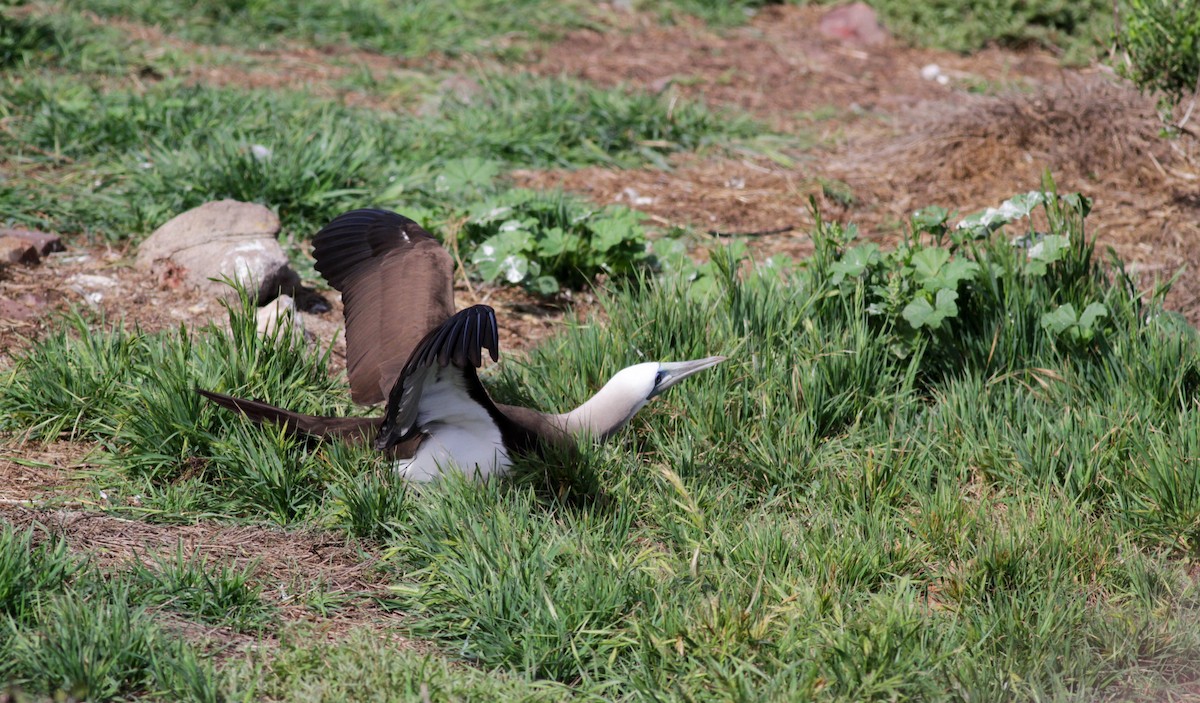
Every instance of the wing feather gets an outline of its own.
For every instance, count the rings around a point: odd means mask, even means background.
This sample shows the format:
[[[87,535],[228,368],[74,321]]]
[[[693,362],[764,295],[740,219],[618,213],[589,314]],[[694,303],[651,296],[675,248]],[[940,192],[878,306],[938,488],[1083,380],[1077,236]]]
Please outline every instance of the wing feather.
[[[365,404],[381,402],[388,394],[420,340],[454,314],[453,291],[453,259],[436,239],[412,220],[387,210],[359,209],[337,216],[312,239],[316,268],[332,287],[342,292],[346,328],[347,370],[354,401]]]
[[[412,438],[418,430],[417,425],[423,388],[428,383],[437,381],[440,370],[450,367],[468,379],[464,387],[478,386],[476,370],[482,363],[482,350],[487,349],[493,361],[498,359],[498,327],[493,309],[485,305],[476,305],[458,312],[424,337],[413,352],[389,395],[387,409],[376,444],[377,448],[383,449]],[[479,397],[478,402],[491,402]]]

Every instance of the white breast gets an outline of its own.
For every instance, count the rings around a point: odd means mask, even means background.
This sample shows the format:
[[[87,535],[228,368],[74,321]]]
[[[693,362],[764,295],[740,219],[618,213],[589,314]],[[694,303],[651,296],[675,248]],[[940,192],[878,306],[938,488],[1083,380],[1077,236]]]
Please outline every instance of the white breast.
[[[440,477],[444,471],[460,471],[473,478],[484,479],[494,474],[504,473],[512,464],[504,445],[499,429],[485,408],[470,398],[460,376],[451,371],[447,373],[438,373],[425,384],[418,409],[417,427],[426,436],[411,459],[396,462],[394,467],[401,476],[414,481],[429,481]]]

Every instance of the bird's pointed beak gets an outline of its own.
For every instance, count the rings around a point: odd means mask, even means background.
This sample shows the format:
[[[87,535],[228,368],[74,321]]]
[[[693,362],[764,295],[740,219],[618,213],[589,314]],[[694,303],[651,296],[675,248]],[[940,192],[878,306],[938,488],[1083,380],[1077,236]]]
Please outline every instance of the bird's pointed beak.
[[[659,362],[659,380],[647,398],[653,398],[679,382],[701,371],[713,367],[727,358],[723,356],[713,356],[702,359],[678,362]]]

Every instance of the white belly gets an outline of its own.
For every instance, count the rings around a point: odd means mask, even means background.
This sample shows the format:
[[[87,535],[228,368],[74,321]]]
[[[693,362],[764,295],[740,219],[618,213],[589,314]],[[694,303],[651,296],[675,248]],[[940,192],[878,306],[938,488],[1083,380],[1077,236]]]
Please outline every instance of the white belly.
[[[414,481],[434,481],[446,471],[457,471],[481,480],[506,471],[512,463],[505,449],[500,431],[495,422],[483,407],[469,398],[458,374],[437,371],[431,380],[426,382],[418,411],[417,425],[425,436],[413,458],[396,462],[395,468],[401,476]]]
[[[427,426],[423,428],[428,434],[412,458],[395,462],[394,467],[401,476],[412,481],[429,481],[437,479],[445,472],[458,471],[478,480],[483,480],[492,475],[505,473],[512,463],[503,445],[499,430],[489,423],[483,426],[468,427],[456,426]]]

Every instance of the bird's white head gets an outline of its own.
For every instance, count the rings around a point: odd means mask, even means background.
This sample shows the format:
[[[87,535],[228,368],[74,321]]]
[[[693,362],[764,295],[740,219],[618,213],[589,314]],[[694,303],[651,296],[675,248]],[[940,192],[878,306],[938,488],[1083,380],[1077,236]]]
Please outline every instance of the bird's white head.
[[[573,434],[587,434],[602,439],[613,433],[634,416],[649,400],[694,374],[726,360],[722,355],[702,359],[678,362],[647,362],[624,368],[612,377],[606,385],[589,400],[578,408],[561,416],[567,430]]]

